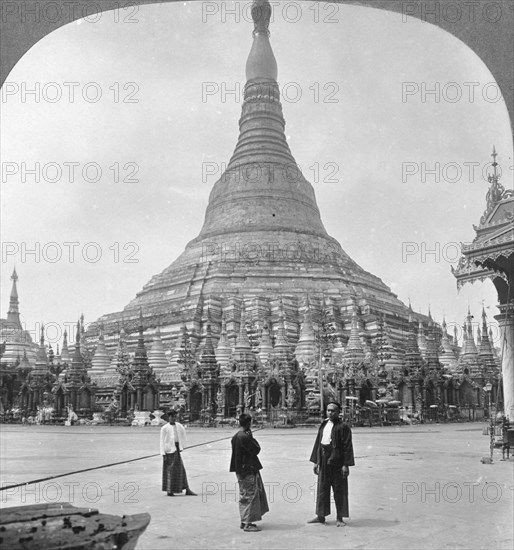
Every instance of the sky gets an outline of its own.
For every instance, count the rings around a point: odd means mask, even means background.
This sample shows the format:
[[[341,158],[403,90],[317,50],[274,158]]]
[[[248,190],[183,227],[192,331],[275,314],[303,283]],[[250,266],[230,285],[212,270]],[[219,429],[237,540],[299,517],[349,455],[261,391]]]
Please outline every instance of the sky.
[[[213,10],[211,2],[145,5],[129,12],[108,12],[64,26],[41,40],[16,64],[1,92],[2,219],[1,316],[8,310],[11,271],[16,267],[22,321],[33,334],[43,321],[48,327],[47,337],[54,342],[83,312],[87,324],[104,314],[122,310],[150,278],[171,264],[201,229],[209,193],[236,146],[242,97],[229,91],[244,88],[244,66],[252,44],[252,26],[241,3],[234,4],[238,17]],[[302,12],[275,10],[270,39],[277,61],[287,137],[294,157],[313,186],[326,230],[360,266],[381,278],[406,304],[410,300],[415,310],[460,326],[469,306],[477,322],[483,304],[490,319],[498,314],[496,293],[491,282],[468,284],[459,293],[449,267],[457,262],[459,243],[471,241],[485,207],[492,147],[496,145],[504,187],[512,187],[513,146],[506,106],[487,67],[467,46],[435,26],[394,13],[355,6],[322,4],[316,13],[312,4],[302,3]]]

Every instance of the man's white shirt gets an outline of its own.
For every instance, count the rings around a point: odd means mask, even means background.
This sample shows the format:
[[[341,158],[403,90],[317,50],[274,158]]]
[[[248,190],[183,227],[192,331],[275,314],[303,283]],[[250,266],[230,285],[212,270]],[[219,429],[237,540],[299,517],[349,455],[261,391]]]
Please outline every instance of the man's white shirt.
[[[174,426],[168,423],[161,428],[160,437],[160,455],[175,453],[176,447],[175,443],[179,442],[179,449],[183,450],[186,445],[186,434],[185,429],[182,424],[176,422]]]
[[[322,436],[321,443],[323,445],[329,445],[331,442],[331,438],[332,430],[334,423],[330,420],[328,420],[324,428]]]

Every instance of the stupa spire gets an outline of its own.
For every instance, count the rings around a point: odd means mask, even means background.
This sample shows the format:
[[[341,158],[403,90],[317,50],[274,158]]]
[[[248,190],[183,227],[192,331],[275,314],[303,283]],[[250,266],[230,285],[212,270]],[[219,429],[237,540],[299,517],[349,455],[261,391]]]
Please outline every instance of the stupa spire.
[[[77,355],[77,351],[80,355],[80,350],[81,330],[81,323],[77,322],[76,330],[75,341],[74,355]]]
[[[417,333],[417,325],[413,318],[411,314],[409,314],[408,332],[407,336],[406,345],[406,355],[412,354],[420,356],[420,352],[418,344]]]
[[[102,374],[109,368],[110,364],[110,359],[106,348],[105,343],[103,332],[103,328],[101,326],[99,332],[99,336],[98,341],[92,360],[92,367],[88,374]]]
[[[277,63],[270,44],[269,38],[270,34],[269,30],[269,26],[272,10],[269,1],[265,0],[254,0],[251,10],[252,17],[254,24],[253,43],[246,65],[246,75],[247,81],[258,79],[267,79],[276,81],[278,76],[278,70]]]
[[[246,317],[244,303],[241,303],[241,312],[239,333],[237,339],[235,347],[235,352],[251,352],[251,344],[249,340],[246,325]]]
[[[212,341],[211,326],[210,321],[208,321],[206,329],[206,334],[203,349],[201,354],[200,365],[204,375],[210,375],[214,376],[216,371],[217,366],[217,362],[216,357],[214,346]],[[208,318],[209,320],[209,313]]]
[[[358,315],[357,305],[354,298],[352,298],[352,307],[350,335],[343,356],[344,360],[347,365],[356,365],[365,359],[365,355],[359,335],[359,330],[360,326]]]
[[[316,357],[316,337],[313,326],[309,295],[306,295],[305,311],[301,328],[299,340],[295,349],[295,357],[300,361],[307,363],[311,362]]]
[[[61,362],[64,363],[71,364],[71,357],[68,346],[67,332],[66,328],[64,331],[62,348],[61,351]]]
[[[350,351],[358,353],[363,351],[361,343],[359,336],[359,322],[356,302],[352,300],[352,306],[351,323],[350,336],[346,347],[346,351],[350,353]]]
[[[468,313],[464,322],[463,333],[463,344],[461,352],[461,356],[467,355],[468,356],[476,356],[478,352],[476,347],[473,333],[472,322],[473,317],[470,312],[469,305],[468,308]]]
[[[482,329],[480,338],[477,338],[479,345],[479,355],[486,364],[495,366],[493,349],[489,338],[489,334],[488,330],[486,313],[484,308],[482,308]]]
[[[426,358],[427,344],[424,325],[423,324],[421,320],[419,322],[418,331],[418,335],[417,339],[418,343],[418,347],[423,358]]]
[[[134,373],[144,373],[148,371],[149,367],[147,354],[144,337],[143,317],[142,312],[142,308],[140,308],[139,315],[138,341],[133,360],[132,366]]]
[[[224,315],[222,317],[222,325],[220,338],[217,345],[216,350],[216,358],[222,369],[226,367],[229,362],[232,352],[227,339],[226,321]]]
[[[40,335],[40,343],[37,352],[36,356],[36,360],[34,368],[34,371],[39,373],[48,371],[48,363],[45,345],[44,334],[44,325],[42,325]]]
[[[207,239],[211,239],[223,235],[237,234],[239,240],[242,227],[247,232],[255,232],[255,241],[260,240],[258,233],[267,239],[270,231],[278,230],[292,232],[296,241],[301,234],[306,234],[306,240],[318,237],[329,239],[320,217],[312,185],[304,178],[289,148],[285,134],[285,125],[277,80],[277,65],[269,40],[268,26],[272,8],[268,1],[256,0],[251,8],[254,22],[253,42],[246,66],[247,81],[239,126],[240,130],[239,138],[226,171],[215,184],[210,195],[204,225],[199,236],[189,243],[188,247]],[[334,243],[334,249],[341,253],[340,247]],[[229,240],[222,241],[227,244]]]
[[[290,346],[287,337],[286,333],[285,318],[283,304],[282,299],[280,299],[279,308],[279,320],[277,330],[277,337],[275,343],[274,350],[275,356],[281,356],[287,354],[290,350]]]
[[[81,385],[87,372],[81,352],[81,330],[83,319],[79,319],[76,326],[75,346],[71,364],[67,370],[68,380],[68,385],[71,387],[77,387]]]
[[[246,324],[246,317],[245,313],[244,302],[241,302],[241,314],[239,335],[238,335],[235,346],[233,356],[234,359],[239,362],[239,370],[243,372],[256,364],[256,357],[252,350],[247,331]]]
[[[14,269],[11,278],[13,282],[10,296],[9,309],[7,315],[7,321],[11,326],[15,326],[17,328],[21,328],[19,309],[19,303],[17,289],[17,282],[18,278],[15,267]]]
[[[166,355],[163,343],[161,338],[160,327],[158,326],[154,335],[151,347],[148,354],[148,360],[149,364],[155,373],[160,373],[166,371],[169,365]]]
[[[268,325],[265,323],[262,329],[260,340],[258,355],[262,363],[264,363],[270,359],[273,354],[273,346],[269,329]]]

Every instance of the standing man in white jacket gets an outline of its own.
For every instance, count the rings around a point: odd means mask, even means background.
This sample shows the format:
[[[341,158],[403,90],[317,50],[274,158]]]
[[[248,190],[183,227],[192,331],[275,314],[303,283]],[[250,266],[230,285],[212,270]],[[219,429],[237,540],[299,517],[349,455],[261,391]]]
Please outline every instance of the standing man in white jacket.
[[[196,494],[189,488],[185,469],[181,457],[181,452],[184,448],[186,444],[186,435],[185,430],[182,424],[176,422],[176,411],[172,409],[168,413],[168,422],[161,428],[160,437],[160,454],[163,455],[163,465],[162,490],[166,492],[168,496],[174,496],[174,493],[181,493],[185,488],[185,495],[196,496]]]

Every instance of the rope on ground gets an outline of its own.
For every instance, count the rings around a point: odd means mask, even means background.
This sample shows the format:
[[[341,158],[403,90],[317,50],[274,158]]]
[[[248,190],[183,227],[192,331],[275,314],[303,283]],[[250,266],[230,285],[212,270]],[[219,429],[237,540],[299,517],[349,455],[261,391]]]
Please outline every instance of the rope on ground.
[[[82,473],[129,463],[160,456],[159,452],[154,454],[145,456],[108,464],[83,469],[61,474],[59,474],[25,482],[0,487],[0,492],[4,490],[40,483],[59,478]],[[188,450],[193,448],[226,440],[232,438],[233,434],[229,436],[214,440],[196,444],[188,447],[183,450]],[[262,430],[264,428],[258,428],[254,430],[254,432]]]

